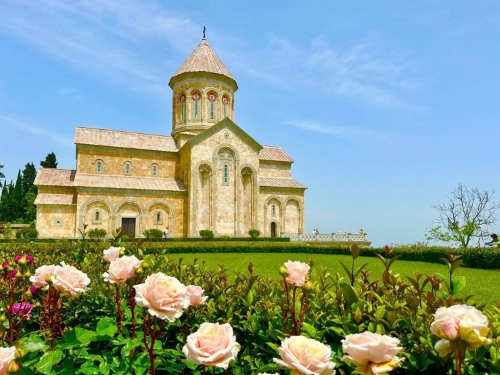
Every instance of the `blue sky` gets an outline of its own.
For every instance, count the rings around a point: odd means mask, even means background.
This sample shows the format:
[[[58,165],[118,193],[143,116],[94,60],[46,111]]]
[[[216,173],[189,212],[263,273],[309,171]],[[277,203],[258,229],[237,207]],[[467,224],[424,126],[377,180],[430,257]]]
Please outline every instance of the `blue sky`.
[[[207,40],[238,81],[239,88],[235,98],[235,122],[263,145],[281,145],[295,160],[292,176],[306,186],[306,231],[318,228],[322,234],[340,229],[355,232],[363,228],[375,245],[412,243],[421,240],[437,215],[430,206],[444,200],[457,183],[488,190],[499,187],[500,89],[500,1],[290,1],[274,2],[170,1],[122,0],[118,1],[76,0],[0,0],[0,160],[8,179],[14,179],[18,169],[30,162],[38,163],[50,152],[56,152],[60,168],[75,168],[74,127],[85,126],[163,134],[171,129],[171,91],[168,85],[169,78],[201,40],[203,26],[207,27]]]

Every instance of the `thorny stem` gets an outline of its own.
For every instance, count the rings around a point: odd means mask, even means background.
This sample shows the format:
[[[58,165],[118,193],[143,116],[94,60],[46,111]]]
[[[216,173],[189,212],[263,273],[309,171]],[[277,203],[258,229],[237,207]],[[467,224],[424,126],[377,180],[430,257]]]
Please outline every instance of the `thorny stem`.
[[[123,334],[123,315],[121,309],[121,300],[119,290],[120,292],[120,287],[118,283],[115,283],[115,287],[116,291],[114,298],[115,296],[115,300],[117,307],[117,311],[119,319],[119,325],[120,333]]]
[[[298,334],[297,330],[297,322],[295,310],[296,296],[296,287],[294,284],[293,288],[292,297],[292,301],[293,303],[291,307],[291,311],[294,329],[293,330],[293,334],[296,335]]]

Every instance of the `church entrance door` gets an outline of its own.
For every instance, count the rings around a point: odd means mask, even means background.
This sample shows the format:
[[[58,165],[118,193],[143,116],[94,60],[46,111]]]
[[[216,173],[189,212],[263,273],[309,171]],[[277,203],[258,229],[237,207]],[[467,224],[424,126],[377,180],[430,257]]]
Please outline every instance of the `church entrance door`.
[[[122,232],[130,238],[135,238],[136,236],[136,218],[122,218]]]
[[[271,237],[276,237],[276,224],[277,223],[273,222],[271,224]]]

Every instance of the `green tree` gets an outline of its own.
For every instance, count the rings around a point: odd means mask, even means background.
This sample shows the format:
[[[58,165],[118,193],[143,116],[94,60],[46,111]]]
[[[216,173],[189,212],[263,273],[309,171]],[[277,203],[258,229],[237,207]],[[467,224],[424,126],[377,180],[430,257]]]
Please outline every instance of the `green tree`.
[[[34,190],[34,186],[24,197],[23,200],[23,207],[24,213],[23,218],[26,223],[34,221],[36,218],[36,207],[34,204],[37,194]]]
[[[0,179],[3,178],[5,178],[5,176],[1,171],[2,168],[3,170],[4,166],[5,165],[0,164]],[[2,187],[2,183],[0,180],[0,187]]]
[[[58,163],[55,155],[53,151],[46,156],[45,160],[41,161],[40,163],[41,167],[46,168],[57,168]]]
[[[7,184],[4,184],[2,188],[2,192],[0,198],[0,221],[9,221],[8,218],[8,211],[7,213],[8,205],[8,191]]]
[[[449,197],[446,203],[434,205],[433,208],[437,210],[439,217],[434,223],[436,227],[430,229],[427,234],[427,239],[454,243],[464,248],[469,247],[473,239],[477,239],[479,246],[483,236],[487,234],[488,229],[496,222],[496,211],[500,205],[493,202],[494,190],[480,190],[477,188],[468,188],[461,184],[458,184]]]
[[[23,181],[21,171],[19,170],[15,185],[14,186],[14,190],[12,195],[12,199],[10,203],[11,205],[11,211],[13,216],[13,220],[22,219],[24,215],[23,202],[24,195],[23,192]]]
[[[22,173],[22,186],[23,194],[27,194],[30,189],[35,186],[33,184],[36,177],[37,172],[35,167],[33,163],[27,163]]]

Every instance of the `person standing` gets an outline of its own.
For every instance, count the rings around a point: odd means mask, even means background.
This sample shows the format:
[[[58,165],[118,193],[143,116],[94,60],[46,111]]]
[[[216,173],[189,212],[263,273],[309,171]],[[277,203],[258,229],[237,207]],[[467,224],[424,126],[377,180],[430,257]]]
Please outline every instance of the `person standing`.
[[[163,232],[164,238],[169,238],[169,232],[168,227],[166,227]]]

